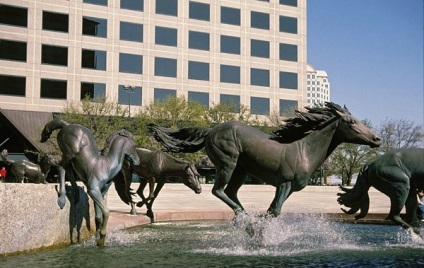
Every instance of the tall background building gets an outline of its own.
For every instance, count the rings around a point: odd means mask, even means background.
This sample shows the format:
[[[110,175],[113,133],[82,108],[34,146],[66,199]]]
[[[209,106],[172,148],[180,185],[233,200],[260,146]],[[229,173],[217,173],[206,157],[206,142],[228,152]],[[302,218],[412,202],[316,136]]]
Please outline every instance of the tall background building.
[[[78,102],[87,95],[93,98],[106,96],[107,100],[131,106],[132,114],[149,103],[171,96],[182,96],[210,107],[221,102],[247,105],[253,114],[266,115],[277,112],[281,114],[288,109],[299,108],[307,105],[306,92],[307,47],[306,28],[306,0],[234,1],[144,0],[0,0],[0,108],[14,110],[60,112],[67,102]]]
[[[309,64],[307,66],[307,96],[308,106],[311,107],[324,104],[326,102],[330,101],[330,84],[327,73],[322,70],[317,70]]]

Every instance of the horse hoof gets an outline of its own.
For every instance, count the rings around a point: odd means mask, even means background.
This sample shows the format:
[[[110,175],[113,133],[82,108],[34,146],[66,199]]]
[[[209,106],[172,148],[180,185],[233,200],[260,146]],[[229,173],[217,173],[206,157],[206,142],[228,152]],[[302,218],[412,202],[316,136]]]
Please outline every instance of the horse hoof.
[[[63,209],[66,203],[66,199],[63,197],[59,197],[57,201],[58,205],[60,208],[61,209]]]
[[[97,246],[103,246],[105,245],[105,241],[106,235],[100,235],[100,237],[98,241],[97,242]]]

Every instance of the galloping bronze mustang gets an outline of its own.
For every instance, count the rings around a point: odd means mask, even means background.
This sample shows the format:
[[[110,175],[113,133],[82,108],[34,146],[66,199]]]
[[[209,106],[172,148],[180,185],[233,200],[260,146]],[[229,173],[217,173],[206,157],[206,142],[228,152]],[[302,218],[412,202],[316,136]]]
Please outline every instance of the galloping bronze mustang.
[[[25,159],[16,161],[10,160],[8,158],[8,153],[7,149],[4,149],[1,154],[1,159],[7,163],[5,164],[11,165],[10,170],[14,174],[16,182],[25,183],[23,182],[42,183],[47,184],[46,177],[39,165],[31,162]]]
[[[59,119],[54,119],[45,125],[41,135],[41,142],[46,142],[50,137],[53,131],[58,130],[57,139],[58,144],[62,152],[62,159],[58,166],[60,177],[60,186],[58,204],[60,208],[64,207],[66,201],[65,182],[65,172],[72,183],[75,183],[74,171],[77,176],[86,186],[88,195],[93,199],[95,206],[95,213],[96,229],[99,233],[100,237],[96,244],[100,246],[104,245],[106,235],[109,212],[104,197],[113,181],[113,177],[119,172],[125,159],[129,161],[131,164],[138,165],[140,160],[136,152],[135,144],[130,133],[124,130],[115,131],[109,135],[105,143],[104,149],[101,153],[98,148],[92,132],[87,128],[78,124],[71,124]]]
[[[236,214],[244,210],[237,196],[237,192],[244,182],[248,173],[276,187],[276,194],[267,212],[273,216],[279,215],[284,202],[293,192],[302,190],[307,184],[311,174],[319,167],[340,143],[344,142],[368,145],[376,148],[381,142],[379,137],[372,131],[349,113],[348,108],[343,108],[336,104],[329,102],[324,107],[314,108],[306,108],[307,112],[297,111],[295,117],[287,119],[282,127],[271,135],[260,131],[241,122],[229,122],[221,123],[211,128],[204,128],[194,127],[177,130],[161,127],[155,124],[149,124],[149,129],[154,136],[168,151],[189,153],[198,151],[204,147],[208,156],[216,168],[216,177],[212,192],[216,196],[229,206]]]
[[[341,187],[344,193],[339,193],[338,203],[352,209],[348,210],[342,209],[346,214],[353,214],[360,210],[359,214],[354,217],[360,219],[366,216],[368,212],[370,202],[368,192],[369,188],[372,186],[386,195],[390,198],[391,206],[388,218],[398,225],[407,228],[412,228],[415,233],[419,233],[418,224],[417,213],[417,189],[424,189],[424,148],[408,148],[406,149],[396,149],[388,152],[381,156],[371,163],[363,166],[358,175],[357,181],[352,189]],[[400,213],[405,205],[406,211],[406,215],[405,220],[401,218]]]

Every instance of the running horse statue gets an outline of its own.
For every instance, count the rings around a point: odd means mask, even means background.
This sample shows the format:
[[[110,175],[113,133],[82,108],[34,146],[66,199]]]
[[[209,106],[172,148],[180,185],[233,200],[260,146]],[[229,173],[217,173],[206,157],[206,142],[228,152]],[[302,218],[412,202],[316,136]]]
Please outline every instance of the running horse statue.
[[[276,187],[275,197],[266,213],[270,216],[278,216],[285,201],[293,192],[302,190],[308,183],[310,176],[325,160],[341,142],[345,142],[368,145],[376,148],[381,142],[379,137],[372,131],[349,113],[346,107],[343,108],[336,104],[329,102],[324,107],[306,108],[307,112],[296,111],[296,116],[285,120],[285,124],[272,134],[267,134],[240,122],[226,122],[218,124],[211,128],[203,128],[195,127],[176,130],[159,126],[155,124],[148,124],[149,130],[154,136],[169,152],[196,152],[204,147],[206,152],[216,169],[216,177],[212,193],[230,207],[236,215],[244,210],[237,196],[238,191],[246,179],[248,173]]]
[[[368,212],[370,202],[368,192],[369,188],[372,186],[386,195],[390,198],[391,206],[388,218],[398,225],[407,229],[411,228],[415,233],[419,233],[418,225],[417,213],[417,189],[424,189],[424,148],[408,148],[406,149],[396,149],[388,152],[378,158],[369,164],[363,166],[359,174],[355,185],[351,189],[340,186],[344,193],[338,193],[338,203],[350,208],[350,210],[341,209],[348,214],[353,214],[360,210],[359,214],[354,217],[360,219],[366,216]],[[405,205],[406,211],[406,215],[405,220],[401,218],[400,213]]]
[[[47,184],[46,177],[39,165],[29,161],[25,159],[16,161],[10,160],[8,157],[8,152],[5,148],[1,153],[1,158],[6,164],[11,165],[10,170],[14,174],[16,181],[22,183],[27,182],[38,183],[42,183]]]
[[[131,205],[131,209],[130,214],[135,215],[137,214],[134,201],[132,199],[132,194],[130,187],[132,180],[132,173],[138,174],[141,180],[138,190],[135,192],[141,197],[142,201],[138,202],[136,206],[141,207],[146,203],[147,211],[146,215],[154,222],[154,214],[152,208],[153,203],[156,198],[169,177],[179,177],[187,187],[193,190],[196,194],[200,194],[202,190],[199,179],[199,174],[194,164],[188,162],[180,159],[175,158],[161,150],[153,151],[141,148],[137,148],[136,150],[141,163],[136,166],[131,166],[126,160],[123,166],[121,172],[116,175],[114,179],[115,188],[122,201]],[[148,182],[151,183],[149,195],[146,199],[143,192]],[[156,188],[154,188],[154,183],[157,182]]]
[[[64,207],[66,202],[65,181],[65,173],[73,185],[75,182],[75,175],[84,183],[87,188],[88,195],[94,200],[95,212],[96,229],[99,233],[100,237],[97,242],[97,246],[103,246],[105,242],[109,212],[104,197],[113,181],[113,177],[120,171],[125,159],[134,165],[138,165],[140,160],[136,152],[135,144],[130,133],[124,130],[116,131],[110,134],[106,140],[104,150],[100,152],[93,135],[91,131],[87,128],[78,124],[71,124],[60,119],[54,119],[45,125],[41,135],[41,142],[46,142],[50,137],[53,131],[58,130],[57,141],[62,153],[62,158],[58,166],[60,178],[60,186],[58,204],[60,208]]]

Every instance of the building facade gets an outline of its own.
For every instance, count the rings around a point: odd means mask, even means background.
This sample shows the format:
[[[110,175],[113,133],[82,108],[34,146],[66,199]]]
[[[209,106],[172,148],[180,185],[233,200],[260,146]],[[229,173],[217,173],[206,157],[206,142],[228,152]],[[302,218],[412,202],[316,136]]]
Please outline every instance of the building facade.
[[[327,73],[322,70],[317,70],[309,64],[307,66],[307,95],[308,107],[313,107],[317,105],[322,105],[326,102],[330,102],[330,84]]]
[[[169,96],[183,96],[190,101],[196,101],[207,107],[223,102],[247,105],[253,114],[264,115],[277,112],[281,114],[290,109],[303,107],[307,104],[306,87],[307,56],[306,51],[306,0],[272,0],[266,1],[244,0],[239,1],[171,0],[26,0],[0,0],[0,108],[17,110],[60,112],[67,102],[78,102],[87,95],[95,99],[99,97],[124,105],[131,105],[132,114],[153,101],[161,100]]]

